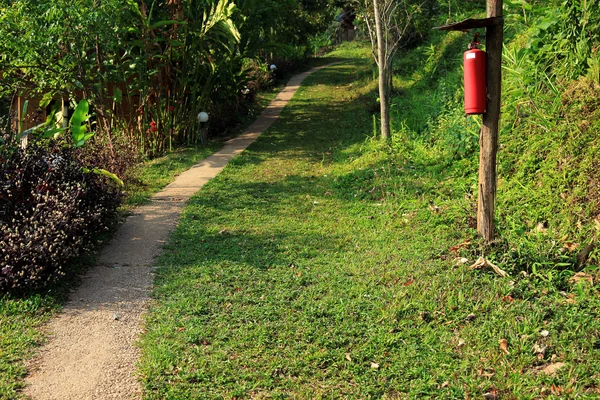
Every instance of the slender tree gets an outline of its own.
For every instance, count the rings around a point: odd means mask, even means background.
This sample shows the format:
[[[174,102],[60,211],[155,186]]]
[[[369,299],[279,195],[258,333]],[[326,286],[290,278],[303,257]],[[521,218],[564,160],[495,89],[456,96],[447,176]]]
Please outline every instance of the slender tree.
[[[379,71],[379,92],[381,115],[381,138],[387,140],[391,137],[390,118],[390,95],[392,84],[392,63],[395,55],[400,48],[410,43],[410,29],[413,25],[414,17],[423,14],[423,7],[428,1],[416,3],[412,0],[361,0],[361,6],[372,46],[372,52]]]
[[[383,140],[388,140],[391,135],[390,131],[389,94],[390,84],[389,86],[390,65],[388,55],[387,39],[384,33],[384,22],[379,3],[382,1],[385,7],[386,0],[377,0],[373,0],[373,4],[376,30],[376,38],[377,56],[375,57],[379,71],[379,94],[380,102],[381,124],[381,135]],[[387,3],[392,3],[388,1]]]

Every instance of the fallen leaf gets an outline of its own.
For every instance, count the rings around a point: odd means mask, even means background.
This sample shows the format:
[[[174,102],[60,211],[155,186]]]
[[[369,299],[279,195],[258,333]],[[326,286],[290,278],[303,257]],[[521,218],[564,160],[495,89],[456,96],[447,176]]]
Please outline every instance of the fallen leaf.
[[[569,282],[574,285],[582,281],[588,282],[592,287],[594,283],[592,276],[586,273],[582,272],[579,272],[569,279]]]
[[[345,357],[349,362],[353,362],[352,361],[350,354],[351,353],[347,353],[346,352]]]
[[[441,388],[445,388],[449,386],[450,385],[449,381],[445,381],[441,386]]]
[[[414,280],[410,280],[408,281],[402,284],[406,287],[412,285],[414,282]]]
[[[564,390],[560,387],[555,385],[552,385],[550,388],[552,394],[558,395],[560,396]]]
[[[475,319],[476,317],[477,316],[473,313],[472,313],[470,314],[466,317],[467,322],[468,321],[471,321]]]
[[[508,350],[508,341],[505,339],[500,339],[498,342],[500,346],[500,350],[506,354],[509,355],[510,353]]]
[[[478,376],[484,377],[490,379],[488,378],[492,378],[495,374],[495,371],[492,369],[487,370],[489,371],[484,371],[483,369],[479,369],[477,372]]]
[[[470,239],[458,245],[450,247],[449,251],[453,253],[457,253],[461,248],[468,247],[471,243]]]
[[[469,261],[468,259],[463,257],[462,258],[458,258],[458,257],[454,259],[455,265],[458,266],[465,264]]]
[[[541,336],[544,337],[548,337],[550,333],[549,332],[548,330],[542,330],[540,333]]]
[[[536,356],[538,360],[543,360],[545,356],[545,351],[546,353],[547,346],[536,344],[535,343],[532,349],[533,352]]]
[[[429,208],[429,210],[435,213],[439,212],[440,211],[440,207],[436,205],[430,205]]]
[[[505,302],[514,302],[514,298],[513,298],[509,295],[507,295],[502,298],[502,300]]]
[[[380,365],[378,363],[372,362],[371,363],[371,368],[374,369],[379,369]]]
[[[457,345],[458,348],[459,346],[459,348],[465,345],[466,344],[465,340],[461,339],[460,339]]]
[[[484,258],[483,257],[479,257],[479,258],[474,264],[469,267],[470,270],[483,268],[484,267],[488,267],[492,269],[496,274],[502,277],[506,277],[510,276],[506,272]]]
[[[580,244],[578,243],[569,242],[565,242],[563,245],[565,249],[566,249],[571,252],[575,251],[576,250],[580,247]]]
[[[535,354],[544,353],[546,352],[547,346],[536,344],[535,343],[532,349],[532,350]]]
[[[545,223],[541,222],[539,222],[536,226],[534,230],[537,232],[542,233],[546,233],[548,230]]]
[[[486,393],[482,396],[487,400],[499,400],[499,396],[496,390],[494,390],[491,392]]]
[[[566,364],[561,362],[556,362],[558,363],[553,363],[548,365],[542,369],[541,368],[541,372],[545,374],[545,375],[552,376],[556,374],[559,370],[566,366]]]

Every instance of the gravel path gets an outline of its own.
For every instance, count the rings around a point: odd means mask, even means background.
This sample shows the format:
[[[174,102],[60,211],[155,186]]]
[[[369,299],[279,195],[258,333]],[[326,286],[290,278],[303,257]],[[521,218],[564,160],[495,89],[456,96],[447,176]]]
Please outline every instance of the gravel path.
[[[175,228],[186,201],[207,182],[218,174],[234,156],[240,153],[275,122],[282,110],[295,93],[305,77],[324,66],[293,77],[286,87],[251,126],[241,135],[227,142],[222,149],[182,174],[161,192],[152,197],[150,204],[137,208],[121,227],[109,245],[103,250],[98,263],[84,278],[82,285],[71,296],[62,313],[48,324],[49,340],[41,349],[38,357],[30,362],[30,374],[26,380],[25,394],[35,400],[136,399],[141,398],[141,388],[135,372],[135,365],[140,354],[135,344],[142,331],[142,316],[146,308],[153,280],[153,260],[159,254],[171,231]]]

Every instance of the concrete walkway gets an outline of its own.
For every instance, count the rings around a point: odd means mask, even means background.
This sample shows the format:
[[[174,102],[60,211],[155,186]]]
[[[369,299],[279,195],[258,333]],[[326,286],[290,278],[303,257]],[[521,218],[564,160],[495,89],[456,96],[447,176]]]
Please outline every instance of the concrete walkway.
[[[241,135],[227,142],[222,149],[182,174],[162,191],[151,198],[150,204],[138,208],[120,228],[111,242],[102,252],[97,266],[88,272],[78,290],[72,294],[61,315],[48,324],[49,342],[41,348],[39,356],[30,363],[30,375],[27,379],[25,393],[35,400],[136,399],[141,397],[141,389],[135,371],[135,365],[139,357],[139,351],[135,344],[142,332],[142,317],[147,305],[153,280],[153,261],[159,254],[170,233],[176,226],[186,201],[221,171],[234,156],[242,152],[263,132],[271,126],[307,76],[327,65],[293,77],[285,88],[250,127]]]

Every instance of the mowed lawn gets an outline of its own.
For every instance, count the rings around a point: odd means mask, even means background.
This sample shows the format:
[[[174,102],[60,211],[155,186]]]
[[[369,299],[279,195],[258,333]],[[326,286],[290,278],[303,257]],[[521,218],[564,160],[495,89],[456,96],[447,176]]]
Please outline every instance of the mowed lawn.
[[[400,145],[384,146],[373,139],[374,83],[368,56],[342,52],[347,61],[311,75],[273,127],[191,200],[158,265],[154,295],[141,344],[143,355],[140,367],[146,399],[449,398],[530,398],[559,396],[589,398],[600,395],[600,330],[598,297],[584,284],[561,291],[543,281],[511,272],[511,278],[500,278],[487,271],[468,270],[478,251],[454,247],[474,237],[468,221],[472,214],[469,184],[428,160],[415,161],[403,156]],[[470,262],[456,266],[455,256],[466,256]]]

